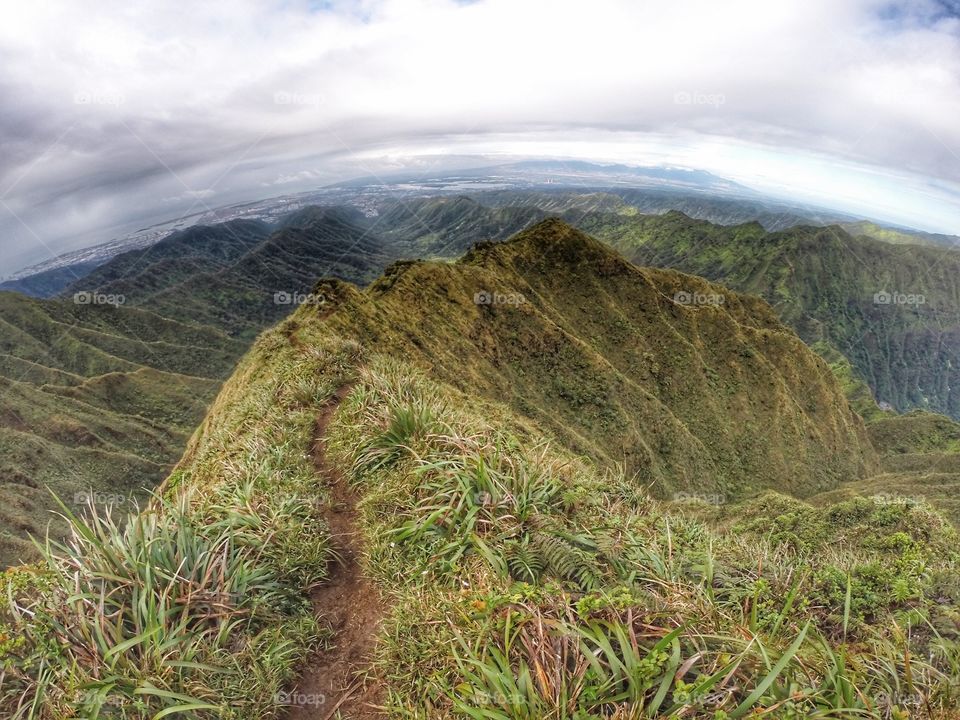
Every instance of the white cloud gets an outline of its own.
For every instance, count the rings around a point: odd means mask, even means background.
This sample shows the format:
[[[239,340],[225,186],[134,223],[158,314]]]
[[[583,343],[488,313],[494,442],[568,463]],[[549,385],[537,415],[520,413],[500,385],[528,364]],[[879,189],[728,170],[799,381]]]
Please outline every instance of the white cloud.
[[[592,142],[609,157],[647,150],[645,157],[682,155],[684,163],[809,198],[830,195],[854,208],[877,203],[867,188],[882,182],[888,196],[904,206],[892,213],[936,229],[960,232],[956,208],[940,208],[960,179],[960,21],[931,0],[786,0],[779,1],[635,0],[481,0],[467,4],[444,0],[362,0],[324,3],[217,0],[192,6],[188,14],[174,2],[104,0],[96,4],[54,1],[6,5],[0,29],[0,96],[6,109],[0,121],[0,198],[52,248],[104,238],[109,229],[172,208],[160,198],[183,197],[183,208],[255,195],[266,184],[291,186],[329,181],[362,169],[352,155],[404,155],[402,147],[459,152],[509,136],[516,147],[554,148],[559,155],[575,155]],[[38,241],[0,205],[0,267],[38,251]],[[926,180],[945,186],[945,194],[928,191]]]

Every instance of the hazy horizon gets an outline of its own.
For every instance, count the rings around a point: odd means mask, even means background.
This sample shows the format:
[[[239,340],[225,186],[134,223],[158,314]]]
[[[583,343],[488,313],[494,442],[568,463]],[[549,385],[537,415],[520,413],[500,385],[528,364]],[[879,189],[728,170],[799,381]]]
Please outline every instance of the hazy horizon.
[[[194,9],[187,24],[180,10],[157,0],[130,6],[110,0],[90,9],[65,2],[8,7],[0,28],[0,95],[6,109],[0,124],[0,266],[5,274],[53,255],[110,240],[124,229],[236,202],[287,194],[390,169],[418,170],[452,157],[520,158],[559,157],[652,166],[668,165],[706,170],[770,194],[921,230],[960,234],[960,16],[954,3],[939,0],[760,3],[745,1],[721,9],[706,1],[634,3],[604,0],[597,5],[496,0],[361,0],[211,3]]]

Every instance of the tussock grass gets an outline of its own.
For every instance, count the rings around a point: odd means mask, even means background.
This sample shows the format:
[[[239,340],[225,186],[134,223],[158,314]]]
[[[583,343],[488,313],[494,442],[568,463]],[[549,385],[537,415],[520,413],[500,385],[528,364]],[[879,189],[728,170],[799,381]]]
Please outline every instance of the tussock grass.
[[[368,543],[367,566],[391,595],[392,614],[384,630],[378,666],[390,689],[391,709],[395,717],[513,719],[813,717],[836,718],[946,717],[957,700],[955,604],[943,607],[938,596],[955,566],[954,536],[948,523],[923,507],[892,509],[866,500],[818,510],[797,501],[768,499],[766,511],[656,504],[623,474],[597,471],[585,458],[573,456],[501,407],[456,392],[395,361],[372,356],[331,427],[331,454],[366,498],[361,505]],[[737,523],[720,520],[723,513],[747,520]]]
[[[283,326],[263,336],[217,402],[215,415],[195,436],[185,459],[143,513],[126,518],[93,510],[79,516],[61,508],[73,531],[68,543],[49,542],[43,549],[45,563],[30,571],[22,568],[6,575],[8,609],[0,613],[0,716],[15,718],[151,718],[176,717],[256,719],[280,716],[276,694],[289,685],[304,654],[324,641],[329,633],[314,616],[307,597],[309,589],[324,580],[333,557],[321,511],[325,494],[308,457],[317,405],[329,397],[356,363],[357,346],[331,339],[312,338],[312,343],[291,342],[294,326]]]

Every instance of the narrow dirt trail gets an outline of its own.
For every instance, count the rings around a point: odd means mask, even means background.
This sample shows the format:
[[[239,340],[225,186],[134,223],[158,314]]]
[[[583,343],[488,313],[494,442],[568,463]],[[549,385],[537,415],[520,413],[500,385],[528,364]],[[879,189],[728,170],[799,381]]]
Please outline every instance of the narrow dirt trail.
[[[332,648],[309,659],[297,689],[289,698],[292,704],[287,716],[288,720],[370,720],[384,716],[377,708],[382,704],[382,691],[365,676],[373,654],[382,608],[377,589],[362,573],[360,562],[362,541],[357,520],[356,497],[339,471],[328,462],[326,448],[327,429],[339,405],[353,386],[345,385],[328,401],[316,421],[312,453],[315,469],[330,485],[331,505],[325,514],[334,546],[342,561],[331,566],[330,578],[312,594],[315,613],[333,628]]]

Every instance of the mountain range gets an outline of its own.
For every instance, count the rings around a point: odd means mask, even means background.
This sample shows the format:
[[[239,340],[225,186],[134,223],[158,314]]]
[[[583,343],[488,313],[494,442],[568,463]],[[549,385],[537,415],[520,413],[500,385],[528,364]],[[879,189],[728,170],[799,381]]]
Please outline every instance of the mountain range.
[[[780,230],[801,224],[816,225],[843,224],[852,234],[866,234],[884,241],[957,247],[960,238],[868,221],[832,210],[770,197],[728,179],[707,172],[681,168],[608,165],[571,160],[565,161],[528,161],[473,169],[410,175],[397,173],[382,177],[360,178],[311,191],[219,207],[158,223],[101,244],[60,255],[16,271],[0,282],[0,288],[40,297],[52,297],[96,267],[125,252],[143,250],[173,234],[192,227],[242,220],[258,221],[274,226],[293,211],[313,206],[348,207],[374,217],[399,201],[483,193],[488,204],[500,192],[508,204],[514,204],[518,193],[579,196],[595,193],[608,194],[624,205],[646,214],[659,214],[675,209],[695,218],[728,225],[757,220],[768,230]]]
[[[696,220],[676,211],[646,216],[630,201],[634,191],[496,191],[476,195],[384,200],[375,215],[347,207],[304,207],[271,223],[243,219],[180,230],[145,248],[117,255],[56,292],[60,299],[32,300],[6,292],[0,320],[15,328],[2,368],[13,400],[0,425],[10,439],[3,489],[10,501],[2,559],[8,562],[29,551],[25,535],[41,536],[54,501],[41,490],[48,483],[67,500],[82,496],[80,487],[149,489],[167,472],[216,389],[253,338],[302,304],[319,302],[312,290],[317,277],[331,276],[363,288],[393,263],[424,257],[450,260],[465,253],[479,240],[501,241],[556,215],[610,245],[639,266],[669,268],[705,278],[725,288],[673,282],[671,299],[698,309],[697,297],[763,297],[775,311],[775,321],[785,323],[820,354],[837,375],[857,413],[868,420],[914,409],[960,418],[957,272],[957,254],[939,247],[895,244],[835,227],[800,226],[772,233],[755,221],[731,226]],[[608,327],[595,327],[597,345],[560,373],[556,390],[577,399],[579,410],[557,413],[557,433],[587,421],[607,428],[632,426],[632,417],[677,417],[654,438],[640,432],[600,434],[607,442],[583,444],[594,456],[619,461],[646,479],[661,497],[686,490],[690,476],[711,477],[716,494],[739,496],[779,484],[784,463],[803,463],[805,438],[814,437],[821,447],[823,428],[811,418],[783,419],[779,400],[772,394],[761,408],[739,408],[742,415],[773,413],[767,420],[784,433],[780,446],[797,448],[775,461],[750,448],[749,437],[723,434],[707,441],[697,421],[712,427],[739,427],[726,406],[664,412],[663,401],[653,402],[612,356],[633,331],[624,326],[616,337]],[[917,485],[919,494],[949,502],[956,471],[949,456],[931,464],[929,450],[911,462],[878,446],[875,440],[853,455],[838,454],[816,471],[798,473],[790,492],[804,498],[836,490],[839,481],[876,475],[882,461],[888,490]],[[677,390],[694,387],[714,393],[716,381],[699,350],[677,354],[695,364],[687,380],[670,364],[657,359],[642,372]],[[117,390],[89,392],[83,403],[59,401],[79,388],[118,388],[121,380],[132,388],[124,408],[109,406]],[[76,305],[77,298],[123,298],[121,306]],[[576,368],[607,366],[588,383],[577,380]],[[45,424],[42,411],[56,396],[59,423]],[[62,428],[95,428],[83,444]],[[508,392],[505,370],[497,366],[495,394]],[[107,323],[110,329],[87,329],[80,347],[75,340],[86,322]],[[662,357],[650,340],[635,340],[645,356]],[[161,409],[182,405],[189,396],[191,409],[175,417]],[[103,471],[104,452],[122,458]],[[767,351],[750,341],[743,357]],[[721,448],[726,460],[701,448],[706,443]],[[174,347],[181,337],[196,338],[186,344],[202,351]],[[23,316],[34,318],[23,331]]]
[[[6,573],[12,611],[0,611],[0,711],[13,716],[27,706],[36,717],[162,717],[187,712],[197,718],[332,717],[544,718],[949,717],[956,705],[960,601],[956,528],[932,502],[887,491],[891,480],[956,475],[960,424],[923,410],[902,415],[874,404],[852,361],[821,337],[816,353],[765,299],[676,269],[638,266],[614,248],[557,218],[546,218],[503,241],[474,243],[459,259],[394,260],[363,289],[348,279],[325,278],[309,287],[310,300],[261,334],[238,364],[148,509],[123,520],[95,504],[81,516],[61,508],[72,529],[70,542],[48,547],[43,564]],[[677,260],[709,257],[698,221],[672,215],[602,226],[633,251],[665,252],[656,240],[657,221],[677,224]],[[289,258],[277,234],[301,239],[348,219],[321,209],[299,216],[212,277],[225,273],[263,246]],[[754,225],[707,232],[745,244],[770,242],[768,265],[798,242],[829,246],[818,227],[784,241]],[[737,277],[721,252],[704,266]],[[98,368],[89,352],[70,366]],[[94,309],[102,326],[115,309]],[[775,287],[800,292],[788,276]],[[147,322],[148,309],[122,308]],[[187,328],[168,320],[171,334]]]

